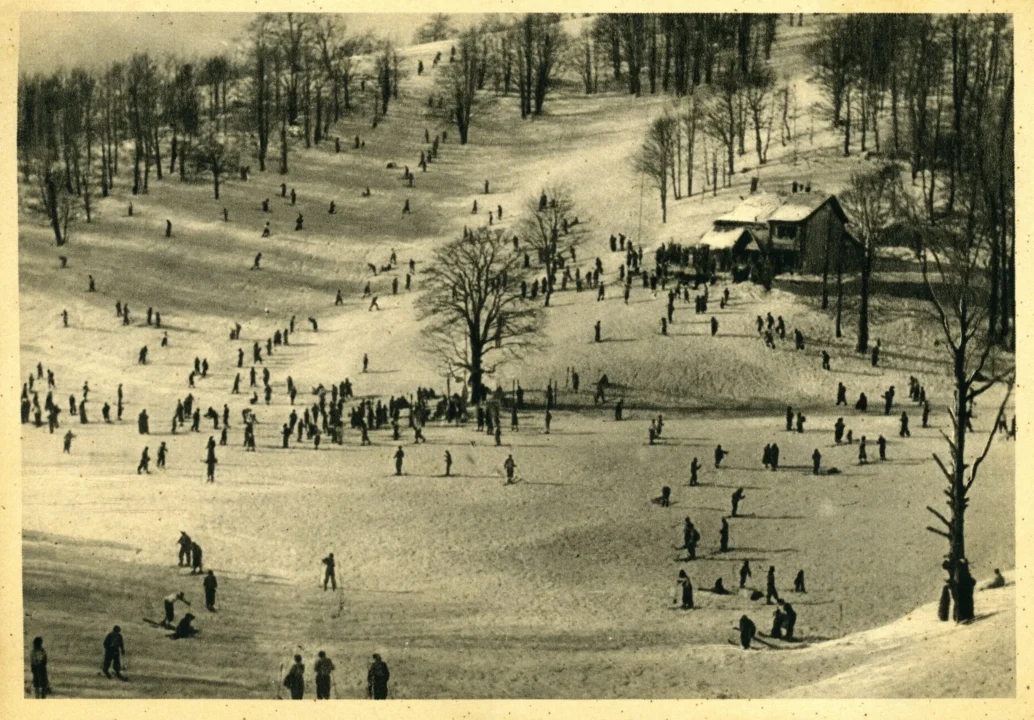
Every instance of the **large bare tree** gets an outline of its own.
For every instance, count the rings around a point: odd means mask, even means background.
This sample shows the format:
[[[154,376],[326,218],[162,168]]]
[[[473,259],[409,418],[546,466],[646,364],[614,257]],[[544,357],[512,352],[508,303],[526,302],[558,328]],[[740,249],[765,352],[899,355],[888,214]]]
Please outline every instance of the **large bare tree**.
[[[974,617],[973,579],[969,569],[965,540],[965,517],[969,502],[968,495],[989,452],[1011,394],[1015,378],[1014,359],[997,346],[987,322],[989,286],[986,266],[993,238],[985,230],[978,183],[973,181],[965,194],[957,199],[955,211],[935,224],[920,223],[923,235],[922,266],[924,281],[933,305],[951,367],[955,391],[950,413],[952,435],[941,432],[949,451],[946,463],[935,453],[934,458],[948,483],[945,489],[947,515],[927,506],[942,525],[927,529],[947,540],[948,548],[943,566],[947,574],[947,586],[954,604],[954,620],[965,623]],[[971,424],[974,401],[993,389],[1002,392],[993,423],[977,455],[967,450],[967,438],[978,433]]]
[[[860,271],[860,294],[858,335],[856,349],[860,354],[866,352],[869,346],[870,294],[870,281],[875,264],[876,250],[887,227],[903,209],[903,198],[898,170],[895,166],[889,165],[875,170],[853,173],[848,190],[842,196],[843,205],[850,219],[855,235],[864,248]]]
[[[434,251],[426,276],[419,318],[424,322],[424,334],[431,350],[454,372],[461,372],[468,378],[472,402],[479,402],[488,395],[484,378],[493,374],[501,361],[519,357],[537,341],[541,318],[540,310],[521,299],[520,287],[525,271],[519,255],[512,252],[501,231],[482,227],[464,238],[454,240]]]
[[[481,101],[478,88],[478,78],[481,55],[483,51],[480,32],[476,29],[469,29],[462,34],[459,41],[458,60],[445,67],[438,76],[437,86],[441,94],[445,99],[442,109],[432,108],[431,114],[442,115],[445,122],[455,123],[458,131],[461,145],[468,143],[470,125],[476,115],[476,109]]]
[[[652,122],[642,144],[633,159],[635,169],[649,178],[659,192],[662,212],[662,222],[666,223],[667,215],[667,202],[669,183],[669,177],[672,173],[676,156],[676,141],[679,134],[679,120],[668,113],[664,113]]]

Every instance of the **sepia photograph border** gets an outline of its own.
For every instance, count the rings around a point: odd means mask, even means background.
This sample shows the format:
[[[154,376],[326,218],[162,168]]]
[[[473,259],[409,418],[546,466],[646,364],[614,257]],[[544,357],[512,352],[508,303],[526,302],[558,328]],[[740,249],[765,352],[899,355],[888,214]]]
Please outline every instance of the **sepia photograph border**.
[[[86,6],[67,0],[13,0],[0,4],[0,31],[3,41],[0,63],[0,168],[0,420],[0,718],[74,718],[78,720],[137,718],[180,720],[197,717],[237,720],[279,717],[355,718],[644,718],[873,718],[1034,718],[1031,690],[1034,633],[1032,629],[1031,567],[1034,560],[1034,487],[1030,480],[1034,462],[1026,442],[1032,431],[1025,359],[1030,337],[1034,292],[1034,260],[1031,248],[1031,215],[1022,198],[1032,199],[1033,182],[1024,174],[1023,161],[1034,156],[1030,118],[1023,111],[1034,108],[1034,3],[1030,0],[911,2],[900,0],[865,0],[855,3],[815,0],[799,2],[744,0],[734,3],[711,0],[547,3],[497,0],[433,0],[429,2],[390,0],[358,6],[354,3],[253,0],[223,0],[216,2],[91,0]],[[1016,454],[1015,572],[1017,613],[1016,626],[1016,698],[976,700],[797,700],[793,699],[562,701],[516,700],[469,701],[401,700],[385,703],[351,702],[282,704],[266,701],[210,700],[52,700],[44,704],[25,697],[22,584],[21,450],[17,406],[20,370],[16,132],[16,102],[21,12],[304,12],[425,13],[433,11],[466,12],[554,12],[560,9],[566,12],[614,11],[687,12],[797,12],[806,13],[881,12],[937,13],[970,12],[1010,13],[1014,16],[1017,119],[1016,128],[1017,265],[1020,273],[1016,291],[1017,361],[1023,381],[1016,382],[1016,402],[1021,445]],[[693,663],[693,647],[686,647],[685,662]]]

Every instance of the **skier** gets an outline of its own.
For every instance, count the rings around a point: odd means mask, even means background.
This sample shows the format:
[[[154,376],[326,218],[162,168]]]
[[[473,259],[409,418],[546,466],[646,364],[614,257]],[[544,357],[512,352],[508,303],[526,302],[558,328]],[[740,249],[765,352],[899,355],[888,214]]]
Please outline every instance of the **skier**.
[[[731,498],[732,508],[731,517],[737,517],[738,509],[740,503],[745,497],[744,488],[740,487],[733,494]]]
[[[330,700],[332,679],[331,674],[335,668],[334,664],[321,649],[318,653],[318,659],[314,666],[316,677],[316,694],[317,700]]]
[[[213,570],[210,569],[205,577],[203,581],[206,603],[206,609],[213,612],[215,611],[216,592],[218,583]]]
[[[323,582],[323,590],[326,591],[328,582],[330,583],[332,591],[336,591],[335,561],[333,553],[331,553],[321,561],[326,567]]]
[[[388,691],[388,682],[390,678],[390,672],[388,667],[379,654],[373,653],[373,660],[368,671],[368,695],[371,699],[378,700],[382,700],[387,699]]]

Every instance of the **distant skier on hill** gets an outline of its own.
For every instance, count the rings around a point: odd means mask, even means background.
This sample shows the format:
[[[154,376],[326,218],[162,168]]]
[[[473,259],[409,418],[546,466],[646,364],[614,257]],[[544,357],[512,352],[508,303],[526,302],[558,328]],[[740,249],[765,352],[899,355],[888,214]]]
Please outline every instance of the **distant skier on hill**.
[[[745,497],[744,488],[740,487],[731,496],[732,507],[731,516],[733,517],[737,517],[738,509],[740,503]]]
[[[330,553],[327,557],[323,558],[321,562],[325,566],[325,570],[323,582],[323,590],[326,591],[328,582],[331,586],[332,591],[336,591],[335,559],[333,553]]]

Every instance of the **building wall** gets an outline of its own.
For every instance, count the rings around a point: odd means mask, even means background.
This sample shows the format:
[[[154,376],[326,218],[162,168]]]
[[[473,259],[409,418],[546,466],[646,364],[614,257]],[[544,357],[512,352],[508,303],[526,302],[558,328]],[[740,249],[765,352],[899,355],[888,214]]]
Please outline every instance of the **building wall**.
[[[806,273],[821,273],[824,266],[828,242],[829,264],[828,268],[830,273],[836,272],[837,260],[841,247],[844,254],[843,267],[845,272],[855,272],[860,268],[862,253],[857,244],[841,236],[845,234],[844,226],[840,219],[827,203],[806,220],[798,236],[800,252],[798,259],[798,271]]]

